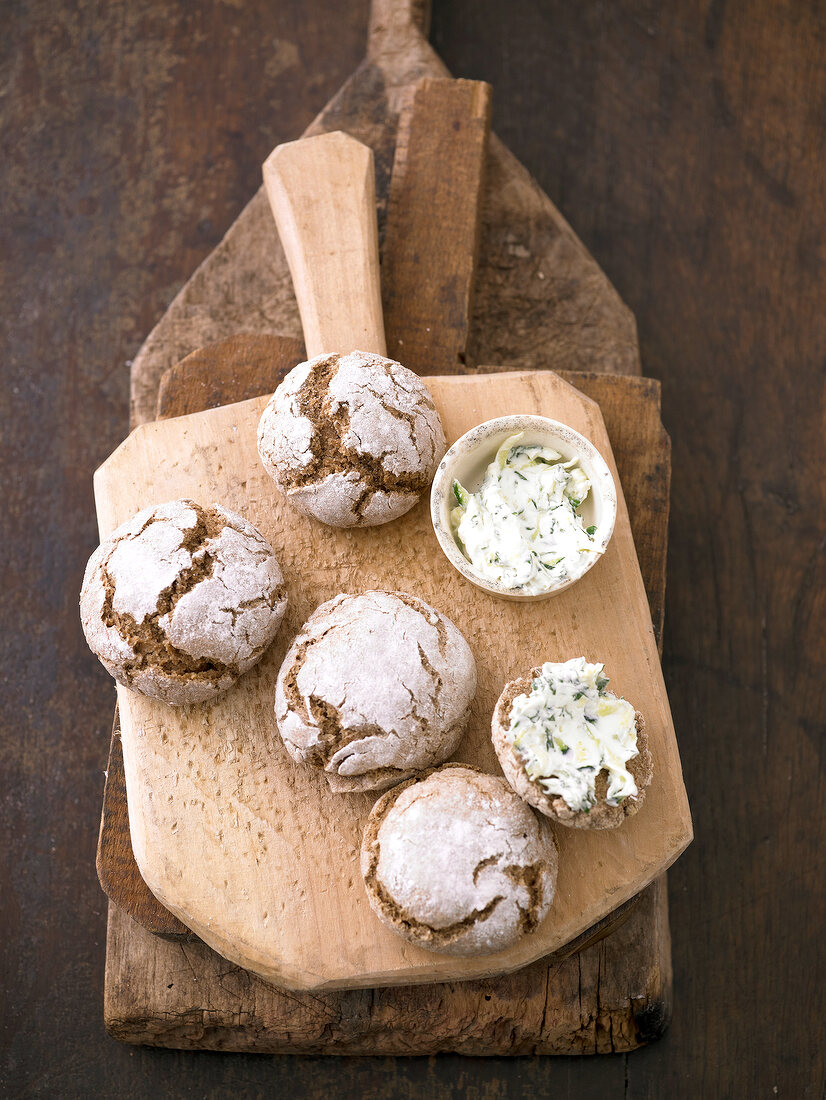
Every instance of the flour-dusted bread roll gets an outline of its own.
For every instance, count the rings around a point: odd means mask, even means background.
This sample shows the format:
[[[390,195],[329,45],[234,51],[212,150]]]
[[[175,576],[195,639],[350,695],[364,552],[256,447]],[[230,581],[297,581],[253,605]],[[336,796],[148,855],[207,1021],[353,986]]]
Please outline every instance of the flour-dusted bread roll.
[[[454,955],[481,955],[501,951],[536,929],[548,913],[554,896],[558,862],[556,845],[549,822],[536,816],[501,778],[488,775],[468,765],[450,764],[394,788],[379,799],[370,814],[363,837],[361,867],[370,904],[382,922],[407,940],[431,950]]]
[[[336,527],[380,525],[406,513],[429,485],[445,450],[445,439],[440,419],[429,392],[417,376],[397,362],[375,354],[355,351],[345,355],[325,354],[294,367],[279,386],[264,411],[258,428],[258,449],[263,464],[287,499],[300,512]]]
[[[492,742],[506,779],[520,796],[546,816],[568,827],[593,829],[615,828],[639,810],[652,777],[652,761],[643,716],[627,701],[606,690],[608,682],[603,665],[577,658],[561,663],[547,663],[505,686],[494,710],[492,721]]]
[[[116,530],[91,556],[85,573],[80,600],[81,621],[88,644],[114,678],[132,689],[176,706],[211,699],[229,687],[262,656],[276,634],[288,604],[283,577],[271,546],[256,528],[244,518],[217,505],[202,507],[190,500],[177,500],[143,510]]]
[[[458,745],[467,723],[476,688],[476,664],[466,640],[452,622],[417,597],[397,592],[369,591],[360,595],[340,595],[318,607],[304,626],[284,659],[277,681],[275,707],[278,726],[287,751],[296,760],[322,769],[333,792],[380,790],[448,758]]]

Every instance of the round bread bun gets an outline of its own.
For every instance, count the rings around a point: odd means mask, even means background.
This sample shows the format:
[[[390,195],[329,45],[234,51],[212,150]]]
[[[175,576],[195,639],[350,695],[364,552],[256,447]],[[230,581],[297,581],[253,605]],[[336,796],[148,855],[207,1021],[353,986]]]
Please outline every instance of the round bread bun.
[[[262,463],[288,501],[300,512],[335,527],[375,526],[397,518],[409,510],[429,485],[446,448],[441,420],[428,390],[414,373],[397,362],[374,354],[355,351],[345,355],[325,354],[294,367],[275,391],[261,418],[258,430],[258,448]]]
[[[514,680],[505,685],[494,710],[492,721],[492,743],[505,777],[516,793],[541,813],[567,827],[590,829],[613,829],[638,812],[652,777],[652,761],[642,713],[635,712],[638,754],[629,760],[627,766],[636,783],[638,791],[636,798],[628,797],[617,805],[609,805],[606,799],[608,777],[605,768],[599,772],[595,781],[596,802],[589,811],[573,810],[560,796],[547,794],[536,780],[529,778],[522,761],[507,739],[513,702],[520,695],[530,693],[533,680],[540,675],[542,670],[540,666],[531,670],[528,676]]]
[[[476,689],[476,665],[468,644],[453,623],[419,598],[400,592],[369,591],[359,595],[342,594],[319,606],[303,627],[286,656],[277,679],[275,707],[277,723],[286,748],[293,759],[322,769],[333,792],[379,790],[448,758],[456,749],[467,723]]]
[[[141,511],[107,538],[89,558],[80,598],[81,623],[89,646],[117,682],[174,706],[202,702],[223,692],[261,657],[274,638],[286,610],[287,598],[282,574],[271,546],[256,528],[244,518],[217,505],[202,507],[190,500],[176,500]]]
[[[506,949],[537,928],[548,912],[554,897],[558,864],[557,848],[549,822],[536,816],[500,777],[487,775],[472,766],[451,763],[393,788],[376,802],[366,824],[361,851],[361,868],[371,906],[382,922],[408,941],[433,951],[463,956],[489,954]]]

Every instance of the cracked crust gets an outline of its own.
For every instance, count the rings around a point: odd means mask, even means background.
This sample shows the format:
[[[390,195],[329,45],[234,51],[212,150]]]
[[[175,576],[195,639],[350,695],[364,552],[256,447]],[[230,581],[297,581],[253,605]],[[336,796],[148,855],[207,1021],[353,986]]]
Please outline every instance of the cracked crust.
[[[303,627],[286,656],[278,676],[275,701],[276,719],[285,747],[293,759],[322,769],[333,792],[380,790],[447,759],[457,747],[467,723],[476,689],[476,665],[468,644],[453,623],[423,601],[404,593],[369,591],[359,595],[342,594],[319,606]]]
[[[463,764],[448,764],[393,788],[377,801],[366,824],[361,851],[361,869],[371,907],[383,923],[410,942],[437,952],[465,956],[495,953],[513,945],[521,936],[533,932],[547,915],[554,897],[558,864],[557,847],[549,821],[537,817],[502,779]]]
[[[532,669],[529,675],[506,684],[494,710],[492,721],[492,743],[506,779],[515,792],[528,803],[549,818],[571,828],[596,829],[615,828],[639,811],[652,778],[653,766],[643,715],[635,711],[638,754],[628,762],[628,768],[637,785],[638,794],[635,799],[627,798],[617,806],[611,806],[606,802],[607,784],[607,772],[603,769],[596,777],[595,786],[597,801],[590,811],[574,811],[561,797],[545,793],[538,782],[529,778],[522,762],[505,736],[510,726],[510,711],[517,696],[530,693],[532,680],[540,675],[542,666]]]
[[[393,360],[356,350],[348,355],[324,354],[295,367],[278,387],[265,409],[258,427],[258,448],[262,463],[288,501],[301,513],[336,527],[371,526],[385,523],[407,512],[429,485],[446,448],[440,417],[427,389],[415,374]]]
[[[288,603],[282,574],[271,546],[248,520],[215,504],[205,508],[189,500],[177,500],[143,510],[119,528],[96,549],[87,565],[80,597],[81,621],[88,645],[119,683],[172,705],[194,704],[214,697],[234,684],[238,677],[259,660],[275,636]]]

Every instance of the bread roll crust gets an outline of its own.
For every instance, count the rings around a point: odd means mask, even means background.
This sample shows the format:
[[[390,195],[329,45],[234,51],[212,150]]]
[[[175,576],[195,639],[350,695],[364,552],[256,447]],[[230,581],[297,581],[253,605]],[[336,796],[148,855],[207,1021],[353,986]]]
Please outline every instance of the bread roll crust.
[[[418,376],[395,361],[375,354],[355,351],[345,355],[323,354],[295,367],[276,390],[261,417],[258,430],[258,449],[263,465],[292,506],[301,513],[337,527],[373,526],[393,520],[410,509],[429,485],[445,450],[445,436],[432,397]]]
[[[358,595],[342,594],[319,606],[302,628],[282,663],[276,686],[275,713],[282,741],[294,760],[321,768],[333,792],[380,790],[447,759],[454,752],[466,727],[476,688],[476,664],[466,640],[450,620],[419,598],[400,592],[369,591]]]
[[[145,509],[115,531],[94,552],[87,565],[80,597],[81,622],[89,646],[117,682],[172,705],[195,704],[218,696],[259,660],[274,638],[286,610],[287,596],[282,573],[271,546],[257,529],[244,518],[217,505],[204,507],[184,498]]]
[[[404,939],[432,951],[463,956],[491,954],[506,949],[537,928],[549,912],[554,897],[558,865],[557,847],[549,821],[537,817],[500,777],[488,775],[469,765],[450,763],[393,788],[377,801],[367,822],[362,843],[361,866],[370,905],[381,921]]]

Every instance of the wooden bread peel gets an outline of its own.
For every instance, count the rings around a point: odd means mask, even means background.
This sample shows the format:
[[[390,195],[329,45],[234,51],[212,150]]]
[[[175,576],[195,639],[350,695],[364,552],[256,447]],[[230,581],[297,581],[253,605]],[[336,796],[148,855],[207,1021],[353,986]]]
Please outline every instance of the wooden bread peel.
[[[537,933],[499,956],[457,960],[414,949],[374,926],[354,865],[362,823],[371,801],[359,796],[333,808],[320,780],[294,767],[277,741],[271,710],[272,682],[287,641],[280,637],[261,664],[215,705],[176,711],[119,688],[123,743],[133,847],[143,876],[159,899],[207,942],[236,963],[290,988],[332,988],[428,981],[502,973],[557,949],[638,892],[670,863],[690,840],[690,820],[648,610],[624,502],[606,559],[573,589],[557,597],[541,626],[558,654],[584,651],[604,658],[618,690],[626,692],[646,715],[657,771],[644,811],[609,837],[561,836],[560,884],[552,913]],[[268,484],[255,453],[255,429],[264,401],[255,401],[141,428],[102,466],[94,479],[102,536],[145,504],[183,495],[217,500],[248,515],[273,543],[284,567],[293,605],[287,631],[292,633],[315,605],[337,592],[367,587],[401,587],[421,595],[450,614],[468,636],[479,662],[480,686],[474,717],[458,757],[495,771],[487,731],[493,701],[505,680],[535,663],[537,619],[519,607],[495,603],[448,572],[436,556],[425,501],[395,524],[366,531],[337,532],[295,516]],[[296,289],[311,318],[331,317],[337,340],[353,334],[375,338],[375,314],[355,315],[357,301],[377,301],[377,263],[371,195],[355,204],[334,198],[323,238],[302,232],[314,209],[305,204],[301,179],[322,180],[321,193],[364,194],[365,153],[351,138],[333,135],[283,147],[276,156],[285,209],[295,229],[291,266],[296,273],[352,261],[354,242],[361,240],[364,278],[374,277],[376,290],[343,309],[338,277],[307,279]],[[608,438],[598,408],[556,376],[549,373],[429,379],[450,442],[482,419],[515,411],[546,412],[584,432],[612,464]],[[332,300],[319,303],[319,290]]]

